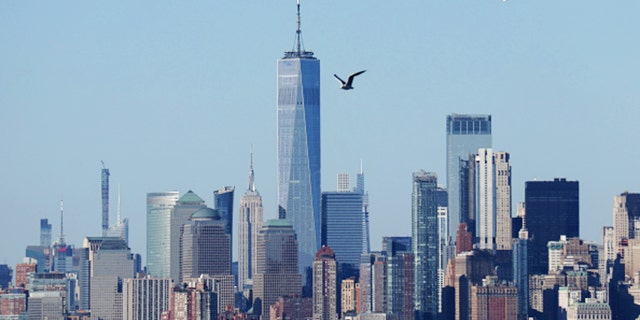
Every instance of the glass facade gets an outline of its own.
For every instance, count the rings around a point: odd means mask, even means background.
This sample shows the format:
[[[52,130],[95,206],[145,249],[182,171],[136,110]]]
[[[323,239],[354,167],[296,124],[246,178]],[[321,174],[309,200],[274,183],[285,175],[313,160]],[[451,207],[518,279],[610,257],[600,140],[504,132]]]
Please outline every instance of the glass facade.
[[[160,277],[170,277],[170,240],[171,230],[170,230],[172,210],[180,196],[178,191],[150,193],[147,194],[147,262],[148,274]]]
[[[476,154],[479,148],[490,148],[492,143],[491,128],[491,115],[476,115],[452,114],[447,117],[447,183],[448,195],[449,235],[456,235],[457,227],[461,220],[461,195],[460,170],[460,160],[465,160],[469,158],[469,154]]]
[[[340,271],[356,270],[360,261],[360,257],[363,253],[363,243],[365,236],[363,232],[362,224],[364,219],[363,214],[363,195],[356,192],[322,192],[322,244],[331,248],[335,254],[337,262],[340,266]],[[353,274],[346,274],[343,276],[353,276]]]
[[[414,299],[416,314],[415,319],[436,319],[438,314],[439,296],[440,288],[438,284],[438,266],[439,258],[438,233],[437,176],[433,173],[420,171],[413,174],[412,211],[412,250],[414,254]]]
[[[278,197],[279,216],[291,221],[298,238],[299,262],[299,270],[304,274],[304,270],[311,267],[315,253],[319,250],[320,238],[320,204],[321,200],[320,179],[320,61],[313,57],[313,53],[304,51],[286,53],[284,58],[278,60],[277,69],[277,93],[278,179],[277,193]]]

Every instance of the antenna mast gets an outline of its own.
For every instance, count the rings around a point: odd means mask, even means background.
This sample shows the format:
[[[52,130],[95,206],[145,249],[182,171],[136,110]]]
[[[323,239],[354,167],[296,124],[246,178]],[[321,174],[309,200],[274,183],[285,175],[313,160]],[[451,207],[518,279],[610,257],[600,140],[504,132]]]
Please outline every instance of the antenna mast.
[[[63,201],[61,198],[60,205],[60,216],[61,222],[59,240],[59,244],[61,244],[61,245],[65,243],[64,241],[63,222]]]
[[[299,56],[301,53],[301,23],[300,4],[300,0],[297,0],[297,28],[296,32],[297,36],[297,52]]]

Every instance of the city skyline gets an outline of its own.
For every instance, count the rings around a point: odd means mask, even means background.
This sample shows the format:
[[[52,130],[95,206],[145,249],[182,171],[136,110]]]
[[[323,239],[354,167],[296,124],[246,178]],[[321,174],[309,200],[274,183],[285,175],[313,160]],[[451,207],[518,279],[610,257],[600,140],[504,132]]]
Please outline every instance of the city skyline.
[[[83,237],[101,235],[100,160],[110,169],[110,184],[122,186],[122,216],[129,219],[131,251],[145,255],[146,193],[176,190],[182,195],[192,189],[213,208],[212,191],[228,185],[246,185],[246,152],[253,143],[266,219],[277,217],[276,193],[275,61],[293,42],[295,23],[294,1],[273,4],[194,3],[190,7],[165,4],[128,4],[127,10],[118,4],[72,5],[0,3],[0,108],[4,111],[0,121],[2,157],[0,199],[6,205],[7,237],[15,241],[0,246],[0,258],[11,266],[21,261],[26,245],[38,244],[38,220],[46,217],[53,225],[53,239],[57,239],[59,200],[65,199],[65,230],[67,243],[80,247]],[[640,190],[633,162],[640,154],[628,137],[638,136],[640,93],[634,88],[640,68],[638,44],[629,42],[629,33],[640,26],[634,15],[640,4],[625,0],[613,6],[590,1],[577,3],[473,1],[454,3],[419,3],[383,4],[361,16],[363,1],[345,4],[302,2],[303,26],[307,48],[322,57],[322,190],[332,190],[337,172],[356,172],[363,158],[369,194],[372,250],[379,248],[382,236],[410,234],[410,178],[413,171],[422,169],[437,173],[443,186],[445,178],[445,116],[453,113],[492,114],[493,150],[511,153],[513,205],[524,200],[524,182],[562,177],[580,182],[581,238],[600,242],[600,226],[612,225],[613,196]],[[339,90],[330,75],[363,67],[370,71],[358,79],[357,89],[346,92]],[[247,94],[241,90],[249,82],[256,91]],[[212,139],[214,134],[229,133],[225,139]],[[246,43],[260,43],[259,50]],[[404,24],[385,23],[402,19]]]

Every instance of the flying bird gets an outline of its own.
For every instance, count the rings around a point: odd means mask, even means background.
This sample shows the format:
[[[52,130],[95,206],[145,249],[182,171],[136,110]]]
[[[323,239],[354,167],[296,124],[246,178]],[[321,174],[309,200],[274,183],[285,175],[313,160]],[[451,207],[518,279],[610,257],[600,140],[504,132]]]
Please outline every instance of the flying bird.
[[[341,84],[341,89],[346,90],[348,90],[353,89],[352,85],[354,78],[355,77],[365,72],[367,70],[363,70],[358,72],[357,72],[350,75],[349,76],[346,82],[339,77],[338,75],[334,74],[334,76]]]

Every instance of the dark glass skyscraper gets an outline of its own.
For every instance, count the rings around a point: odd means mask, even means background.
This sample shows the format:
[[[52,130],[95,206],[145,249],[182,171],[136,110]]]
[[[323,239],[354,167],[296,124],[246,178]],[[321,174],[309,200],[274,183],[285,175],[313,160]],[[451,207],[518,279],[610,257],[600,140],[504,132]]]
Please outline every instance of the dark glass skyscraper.
[[[299,262],[299,270],[306,275],[306,269],[311,267],[315,254],[319,248],[320,240],[320,204],[321,200],[320,177],[320,61],[313,56],[313,52],[301,49],[300,7],[298,2],[298,22],[296,47],[291,51],[285,52],[284,57],[278,60],[277,67],[277,118],[278,156],[277,160],[278,180],[277,192],[279,211],[279,216],[291,221],[298,238]]]
[[[464,189],[461,183],[461,169],[460,160],[469,160],[469,154],[476,154],[479,148],[491,148],[492,141],[491,130],[491,115],[477,115],[453,114],[447,116],[447,180],[448,200],[449,234],[451,236],[455,235],[460,222],[464,221],[461,217],[461,201],[465,200],[468,189]]]
[[[413,173],[412,212],[412,249],[415,261],[414,270],[414,295],[415,319],[437,319],[439,302],[438,265],[438,223],[437,176],[433,173],[420,171]]]
[[[48,224],[48,219],[41,219],[40,222],[40,246],[43,247],[49,247],[52,243],[52,226],[49,222]],[[40,268],[39,271],[43,271]]]
[[[526,210],[525,221],[531,243],[528,248],[528,274],[545,274],[548,270],[548,252],[547,245],[549,241],[556,241],[564,234],[568,238],[579,237],[579,186],[578,181],[568,181],[563,178],[557,178],[552,181],[529,181],[525,183],[525,200]]]
[[[231,186],[226,186],[214,191],[214,198],[215,208],[218,212],[221,218],[225,224],[225,233],[230,237],[228,238],[233,239],[233,209],[234,195],[235,187]],[[231,242],[230,253],[234,251]],[[230,256],[230,261],[232,260]]]

